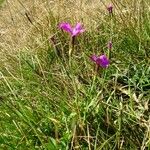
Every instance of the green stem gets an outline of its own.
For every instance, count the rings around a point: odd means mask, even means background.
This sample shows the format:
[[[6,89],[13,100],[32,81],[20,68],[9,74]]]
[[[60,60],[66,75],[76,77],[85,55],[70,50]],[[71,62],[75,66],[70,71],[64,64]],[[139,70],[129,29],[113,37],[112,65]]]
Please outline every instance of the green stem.
[[[75,40],[75,36],[74,35],[71,39],[71,45],[69,51],[69,57],[71,57],[74,51]]]
[[[71,58],[74,51],[75,41],[75,37],[74,35],[71,39],[71,41],[69,51],[69,63],[71,66]]]

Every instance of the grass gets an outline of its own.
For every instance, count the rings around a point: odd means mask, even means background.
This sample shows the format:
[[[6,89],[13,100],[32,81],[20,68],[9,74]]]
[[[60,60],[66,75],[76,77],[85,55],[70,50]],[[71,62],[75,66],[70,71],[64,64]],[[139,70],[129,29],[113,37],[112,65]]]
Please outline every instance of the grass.
[[[149,2],[139,0],[132,2],[124,1],[123,3],[113,0],[114,11],[111,17],[104,6],[105,3],[101,3],[102,10],[94,6],[95,13],[89,14],[89,8],[85,9],[87,5],[82,2],[83,7],[79,8],[75,4],[75,2],[63,1],[56,8],[60,7],[60,13],[67,5],[67,9],[72,8],[72,5],[76,6],[72,11],[78,10],[79,12],[73,16],[68,13],[57,14],[53,9],[46,9],[47,14],[40,19],[35,15],[39,20],[35,20],[34,16],[26,15],[28,22],[16,22],[12,8],[11,12],[16,28],[24,31],[18,30],[18,35],[23,33],[23,38],[16,40],[17,36],[12,38],[3,38],[0,46],[2,55],[0,73],[0,148],[13,150],[16,149],[34,149],[63,150],[67,149],[96,150],[135,150],[139,149],[143,150],[150,149],[150,105],[149,101],[150,93],[150,64],[149,60],[150,52],[150,19]],[[70,43],[70,38],[68,34],[59,30],[56,26],[62,21],[68,21],[74,24],[80,19],[82,20],[86,30],[83,34],[78,36],[75,42],[75,48],[70,61],[68,54]],[[108,53],[107,44],[111,38],[114,47],[111,51],[110,66],[106,69],[101,69],[95,74],[95,64],[88,58],[93,54]],[[14,52],[8,51],[9,47],[14,49]],[[15,50],[15,40],[17,43],[17,47]],[[23,5],[28,8],[30,6],[25,4]],[[24,27],[20,25],[21,23],[26,25]],[[25,32],[28,27],[29,33]],[[41,0],[41,2],[38,8],[43,4]],[[81,18],[76,18],[80,14]],[[49,39],[53,36],[53,41]],[[33,18],[32,22],[29,17]],[[45,7],[42,7],[43,12]]]
[[[0,0],[0,6],[4,1],[5,0]]]

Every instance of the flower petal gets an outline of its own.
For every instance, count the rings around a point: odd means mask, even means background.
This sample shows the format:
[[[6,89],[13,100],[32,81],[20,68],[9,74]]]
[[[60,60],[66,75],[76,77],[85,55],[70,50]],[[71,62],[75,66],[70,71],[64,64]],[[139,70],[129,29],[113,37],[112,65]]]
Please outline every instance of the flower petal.
[[[67,32],[72,33],[72,28],[70,24],[68,23],[62,23],[59,25],[59,29],[60,28],[66,31]]]
[[[79,34],[84,32],[85,30],[82,28],[81,23],[77,23],[75,27],[73,28],[72,32],[72,36],[77,36]]]
[[[98,63],[101,67],[106,68],[109,66],[110,62],[106,55],[102,55],[98,57],[96,63],[97,61],[97,65]]]
[[[96,62],[98,57],[95,55],[93,55],[90,57],[93,62]]]
[[[77,30],[81,30],[82,28],[81,23],[77,23],[75,27],[73,27]]]

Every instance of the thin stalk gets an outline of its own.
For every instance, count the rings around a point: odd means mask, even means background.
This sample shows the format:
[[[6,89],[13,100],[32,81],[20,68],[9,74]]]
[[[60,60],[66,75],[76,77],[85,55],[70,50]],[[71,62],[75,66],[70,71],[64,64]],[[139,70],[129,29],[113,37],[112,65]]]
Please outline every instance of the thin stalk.
[[[71,36],[71,41],[69,51],[69,63],[71,66],[71,58],[74,51],[75,43],[75,36],[73,36],[72,38]]]

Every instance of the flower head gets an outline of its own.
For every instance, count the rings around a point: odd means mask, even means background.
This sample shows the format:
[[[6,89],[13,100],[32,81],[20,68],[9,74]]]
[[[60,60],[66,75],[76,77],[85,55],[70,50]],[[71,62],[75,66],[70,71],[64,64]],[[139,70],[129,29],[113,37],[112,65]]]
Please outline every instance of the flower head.
[[[109,66],[110,62],[106,55],[99,55],[101,56],[92,55],[91,58],[92,61],[95,62],[95,63],[103,68],[107,68]]]
[[[70,33],[72,37],[77,36],[79,34],[84,32],[85,30],[84,28],[83,30],[81,23],[77,23],[75,27],[70,27],[72,26],[68,23],[61,23],[59,26],[60,29],[62,29],[67,32]]]
[[[107,8],[108,11],[111,15],[113,11],[113,7],[112,4],[109,4]]]
[[[109,41],[107,46],[110,51],[112,48],[112,41]]]

